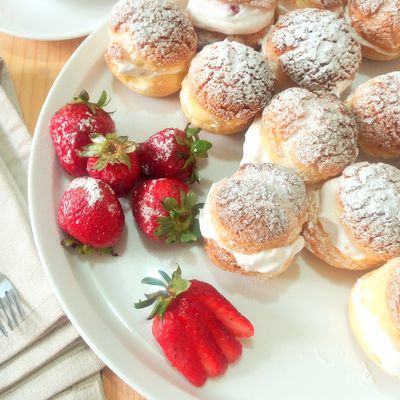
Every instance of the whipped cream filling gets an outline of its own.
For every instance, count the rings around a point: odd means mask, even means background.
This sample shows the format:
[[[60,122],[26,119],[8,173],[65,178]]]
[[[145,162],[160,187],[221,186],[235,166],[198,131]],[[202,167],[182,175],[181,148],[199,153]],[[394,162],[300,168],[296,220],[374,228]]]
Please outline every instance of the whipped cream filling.
[[[362,287],[362,279],[359,279],[353,289],[351,301],[355,311],[355,316],[359,326],[364,335],[364,339],[371,353],[375,354],[380,361],[382,369],[388,373],[393,375],[400,376],[400,353],[396,348],[391,338],[382,328],[379,323],[379,319],[369,311],[369,309],[363,304]]]
[[[243,146],[243,157],[240,163],[240,165],[247,163],[256,163],[271,162],[269,156],[265,150],[262,142],[261,135],[262,117],[256,118],[248,129],[245,135],[245,140]]]
[[[394,56],[398,54],[398,51],[388,52],[383,50],[383,49],[376,46],[368,41],[358,34],[358,33],[354,28],[353,30],[353,36],[361,45],[369,48],[375,51],[380,54],[390,57]],[[344,13],[344,17],[347,22],[350,26],[352,26],[352,22],[351,18],[349,14],[348,6],[346,6]]]
[[[268,9],[261,7],[257,7],[240,4],[236,6],[216,0],[189,0],[187,11],[190,15],[192,19],[193,25],[199,28],[211,31],[223,33],[228,35],[249,34],[255,33],[266,27],[272,22],[274,14],[274,9]]]
[[[204,207],[200,211],[199,220],[201,233],[204,238],[213,240],[221,247],[231,253],[234,257],[238,265],[244,270],[249,272],[270,273],[277,273],[282,270],[285,264],[304,248],[304,239],[300,236],[291,244],[287,246],[265,250],[254,254],[246,254],[240,253],[226,247],[219,239],[218,234],[213,223],[211,212],[209,205],[210,201],[210,196],[214,189],[216,184],[213,184],[210,189]]]
[[[180,68],[170,69],[165,71],[161,70],[159,71],[149,70],[145,68],[139,66],[130,61],[126,60],[122,62],[116,62],[117,68],[117,73],[133,76],[152,77],[162,76],[167,75],[174,74],[182,71],[184,69]]]
[[[338,216],[336,208],[336,198],[337,190],[340,178],[334,178],[324,183],[320,190],[319,199],[319,210],[318,219],[323,229],[328,236],[335,247],[343,254],[355,260],[363,260],[368,256],[356,246],[345,230]]]

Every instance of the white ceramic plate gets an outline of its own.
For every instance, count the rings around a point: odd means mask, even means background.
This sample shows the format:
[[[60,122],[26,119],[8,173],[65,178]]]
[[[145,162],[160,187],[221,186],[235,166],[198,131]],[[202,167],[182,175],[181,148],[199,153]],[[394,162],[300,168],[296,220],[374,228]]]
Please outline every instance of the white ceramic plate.
[[[36,40],[60,40],[76,38],[87,35],[100,27],[109,16],[112,7],[116,0],[0,0],[0,31],[16,36]]]
[[[62,235],[56,224],[57,204],[69,180],[59,167],[47,128],[51,115],[84,87],[96,98],[104,87],[112,97],[109,108],[118,110],[114,115],[118,131],[139,142],[162,128],[171,126],[184,127],[185,123],[176,95],[163,99],[146,98],[132,93],[112,77],[103,60],[103,54],[108,42],[105,26],[89,37],[76,52],[57,79],[42,109],[35,134],[29,173],[29,195],[32,226],[39,255],[50,282],[65,311],[82,336],[103,360],[124,380],[149,399],[259,400],[264,399],[358,399],[369,400],[398,399],[400,395],[399,381],[384,374],[365,358],[351,334],[347,320],[346,307],[349,290],[360,274],[328,267],[306,251],[283,275],[267,283],[220,270],[211,264],[200,245],[170,246],[150,242],[138,234],[127,201],[125,205],[127,226],[124,238],[117,249],[122,256],[115,258],[104,257],[86,258],[73,255],[59,245]],[[142,277],[153,274],[161,268],[171,273],[178,261],[187,277],[201,279],[212,283],[224,294],[255,324],[255,337],[244,342],[244,352],[240,362],[230,367],[224,377],[210,380],[200,389],[193,387],[168,364],[151,334],[151,323],[146,320],[147,310],[135,310],[132,305],[149,288],[139,283]],[[205,135],[214,145],[208,163],[201,172],[202,184],[194,187],[203,199],[211,183],[231,174],[239,166],[243,136],[226,137]],[[366,75],[378,74],[399,68],[399,63],[370,63],[365,63],[355,85],[366,79]]]

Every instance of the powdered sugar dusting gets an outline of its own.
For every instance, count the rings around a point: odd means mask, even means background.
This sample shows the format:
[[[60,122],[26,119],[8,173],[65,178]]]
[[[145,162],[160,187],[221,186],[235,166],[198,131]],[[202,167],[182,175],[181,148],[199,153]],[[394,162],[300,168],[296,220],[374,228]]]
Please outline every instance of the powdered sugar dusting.
[[[197,38],[193,27],[187,15],[172,1],[164,0],[121,0],[114,6],[111,18],[111,29],[115,31],[128,31],[131,42],[130,45],[132,51],[136,51],[142,56],[159,64],[166,65],[179,62],[181,60],[186,60],[194,54],[197,46]]]
[[[99,180],[89,177],[80,177],[82,178],[77,178],[72,181],[68,187],[67,190],[81,189],[85,190],[88,196],[87,201],[89,207],[93,207],[97,202],[103,198],[102,190],[99,184]]]
[[[276,95],[266,107],[263,114],[263,131],[269,140],[270,146],[286,165],[310,167],[311,169],[300,168],[299,172],[306,181],[316,180],[316,174],[324,179],[338,174],[355,160],[358,154],[357,143],[357,129],[355,120],[342,101],[335,96],[327,94],[319,96],[305,89],[299,88],[290,88]]]
[[[268,39],[279,56],[279,61],[286,75],[298,85],[317,93],[329,93],[340,94],[352,80],[361,62],[361,50],[360,46],[353,36],[353,29],[341,18],[337,17],[335,13],[326,10],[308,9],[303,9],[291,12],[279,18]]]
[[[384,75],[378,76],[366,82],[357,88],[351,100],[351,109],[356,118],[359,129],[360,138],[368,145],[378,150],[385,151],[396,154],[400,154],[400,72],[393,72]]]
[[[260,112],[272,96],[273,78],[270,68],[264,61],[260,53],[251,48],[240,43],[225,40],[207,46],[193,59],[188,76],[192,93],[201,105],[223,119],[246,118],[251,117]]]
[[[360,162],[347,167],[344,171],[338,187],[339,200],[343,210],[340,216],[342,223],[349,227],[355,238],[365,246],[384,258],[389,259],[400,256],[400,170],[390,165],[381,163],[372,164],[365,162]]]
[[[293,171],[284,167],[269,163],[242,165],[236,174],[231,177],[220,182],[215,190],[215,206],[220,220],[232,230],[238,237],[257,244],[267,243],[284,233],[295,219],[305,212],[306,204],[306,190],[301,178]]]
[[[383,51],[389,52],[395,52],[394,57],[400,50],[400,0],[351,0],[346,9],[345,17],[350,20],[352,25],[360,36],[365,40],[375,45]]]

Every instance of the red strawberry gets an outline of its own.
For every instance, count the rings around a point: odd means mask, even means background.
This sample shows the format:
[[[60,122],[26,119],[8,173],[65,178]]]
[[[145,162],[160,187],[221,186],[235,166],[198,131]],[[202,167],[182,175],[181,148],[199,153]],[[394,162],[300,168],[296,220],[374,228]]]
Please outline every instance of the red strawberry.
[[[79,96],[72,103],[68,103],[55,113],[51,119],[49,126],[49,130],[61,165],[65,171],[73,176],[81,176],[86,174],[86,166],[87,160],[78,156],[77,152],[84,146],[90,143],[89,135],[92,133],[98,133],[103,134],[115,131],[115,125],[109,113],[102,109],[108,104],[107,93],[103,91],[97,103],[93,103],[89,102],[89,96],[86,91],[82,91]]]
[[[140,174],[140,166],[138,157],[135,151],[136,147],[136,143],[129,141],[127,136],[122,136],[118,137],[115,133],[105,135],[93,134],[89,135],[92,142],[77,153],[82,157],[89,157],[87,160],[87,170],[89,175],[94,178],[102,180],[108,184],[119,197],[129,194]]]
[[[167,312],[162,321],[158,315],[153,322],[152,331],[155,338],[162,348],[167,358],[175,368],[177,368],[194,386],[202,386],[205,382],[207,378],[207,374],[201,362],[196,349],[192,344],[191,340],[186,333],[182,329],[182,325],[180,319],[175,317],[174,312]]]
[[[59,206],[58,213],[58,222],[60,227],[67,233],[77,240],[67,240],[63,241],[63,246],[76,248],[81,253],[91,253],[93,249],[104,248],[107,252],[111,252],[110,247],[117,243],[121,237],[124,226],[124,215],[122,207],[118,199],[110,187],[102,181],[89,177],[81,177],[73,180],[64,193]]]
[[[153,240],[161,240],[170,243],[196,241],[200,236],[197,217],[201,204],[196,204],[197,196],[192,192],[190,192],[187,185],[177,180],[163,178],[161,179],[147,180],[138,185],[133,193],[132,200],[132,212],[140,230],[149,238]]]
[[[206,371],[208,376],[213,377],[221,375],[226,371],[228,364],[227,360],[214,338],[212,333],[201,318],[203,306],[197,302],[187,298],[183,295],[176,300],[178,307],[177,313],[181,319],[183,328],[189,335],[193,344]]]
[[[138,152],[143,174],[149,177],[156,178],[173,178],[184,181],[190,180],[191,183],[198,181],[198,177],[196,157],[205,158],[208,156],[207,152],[212,146],[210,142],[204,140],[200,140],[198,135],[201,129],[187,127],[184,131],[174,128],[168,128],[156,133],[144,142],[139,145]]]
[[[213,312],[217,319],[221,321],[235,336],[242,337],[250,337],[254,335],[254,328],[247,318],[240,314],[235,307],[212,286],[205,282],[195,280],[191,280],[192,283],[187,293],[187,295],[200,302]]]
[[[154,278],[143,278],[142,283],[163,287],[155,293],[145,295],[146,299],[135,304],[135,308],[143,308],[155,303],[154,307],[148,319],[153,319],[153,334],[171,364],[176,368],[193,384],[197,386],[203,385],[207,376],[212,377],[224,374],[229,363],[235,362],[240,356],[242,351],[242,345],[235,337],[230,326],[243,326],[247,328],[239,331],[255,332],[251,323],[242,315],[217,291],[210,285],[203,282],[194,280],[190,281],[182,278],[180,267],[169,277],[164,271],[158,271],[165,281]],[[229,319],[229,326],[224,325],[228,319],[218,316],[205,300],[207,296],[212,297],[210,304],[216,305],[218,295],[224,309],[228,311]],[[204,295],[199,295],[203,286],[205,290]],[[222,307],[216,307],[218,313]]]

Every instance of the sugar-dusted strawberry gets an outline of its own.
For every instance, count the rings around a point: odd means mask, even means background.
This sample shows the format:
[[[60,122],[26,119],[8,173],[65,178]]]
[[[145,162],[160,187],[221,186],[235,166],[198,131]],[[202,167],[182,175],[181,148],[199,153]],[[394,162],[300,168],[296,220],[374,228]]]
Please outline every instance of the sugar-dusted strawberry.
[[[73,102],[67,104],[55,113],[51,119],[49,129],[57,155],[61,165],[66,172],[73,176],[81,176],[86,175],[86,166],[87,160],[78,156],[77,152],[84,146],[91,142],[89,135],[93,133],[105,134],[115,131],[115,125],[110,114],[103,109],[108,103],[107,95],[104,90],[96,104],[89,101],[89,95],[86,91],[82,91],[78,97],[74,98]]]
[[[129,194],[140,174],[140,166],[138,157],[136,151],[136,143],[129,141],[127,136],[118,136],[114,133],[102,135],[96,133],[89,135],[92,143],[85,146],[78,154],[82,157],[88,157],[87,162],[87,171],[90,176],[97,179],[101,179],[109,185],[119,197]]]
[[[138,152],[142,169],[143,175],[153,178],[172,178],[180,180],[193,182],[198,181],[198,175],[196,158],[205,158],[208,156],[207,152],[212,146],[210,142],[199,139],[200,128],[186,128],[185,131],[175,128],[168,128],[156,133],[139,145]]]
[[[60,202],[58,210],[58,222],[60,227],[74,239],[66,239],[62,244],[67,247],[75,248],[78,252],[87,254],[92,252],[95,249],[104,249],[104,252],[111,252],[114,245],[120,240],[124,226],[124,215],[122,207],[118,199],[112,189],[105,182],[89,177],[81,177],[73,180],[66,189]]]
[[[200,236],[197,217],[201,204],[196,204],[197,196],[189,190],[188,186],[182,182],[174,179],[160,178],[162,179],[147,180],[138,185],[133,192],[132,201],[132,212],[138,226],[145,236],[153,240],[160,240],[169,243],[196,241]]]
[[[195,386],[203,385],[207,377],[214,377],[224,374],[229,363],[235,362],[240,356],[242,351],[242,345],[235,337],[231,327],[246,326],[247,336],[253,336],[254,330],[250,322],[231,305],[225,297],[205,282],[182,279],[180,267],[169,277],[163,270],[159,272],[164,281],[156,278],[144,278],[141,282],[163,288],[156,292],[145,295],[146,299],[135,304],[136,309],[142,308],[155,304],[148,318],[153,320],[153,334],[167,358],[176,369],[180,372]],[[208,296],[212,297],[210,304],[216,305],[218,295],[224,309],[228,311],[228,318],[220,318],[221,307],[212,307],[203,299]],[[203,297],[199,295],[203,286],[205,290]]]

